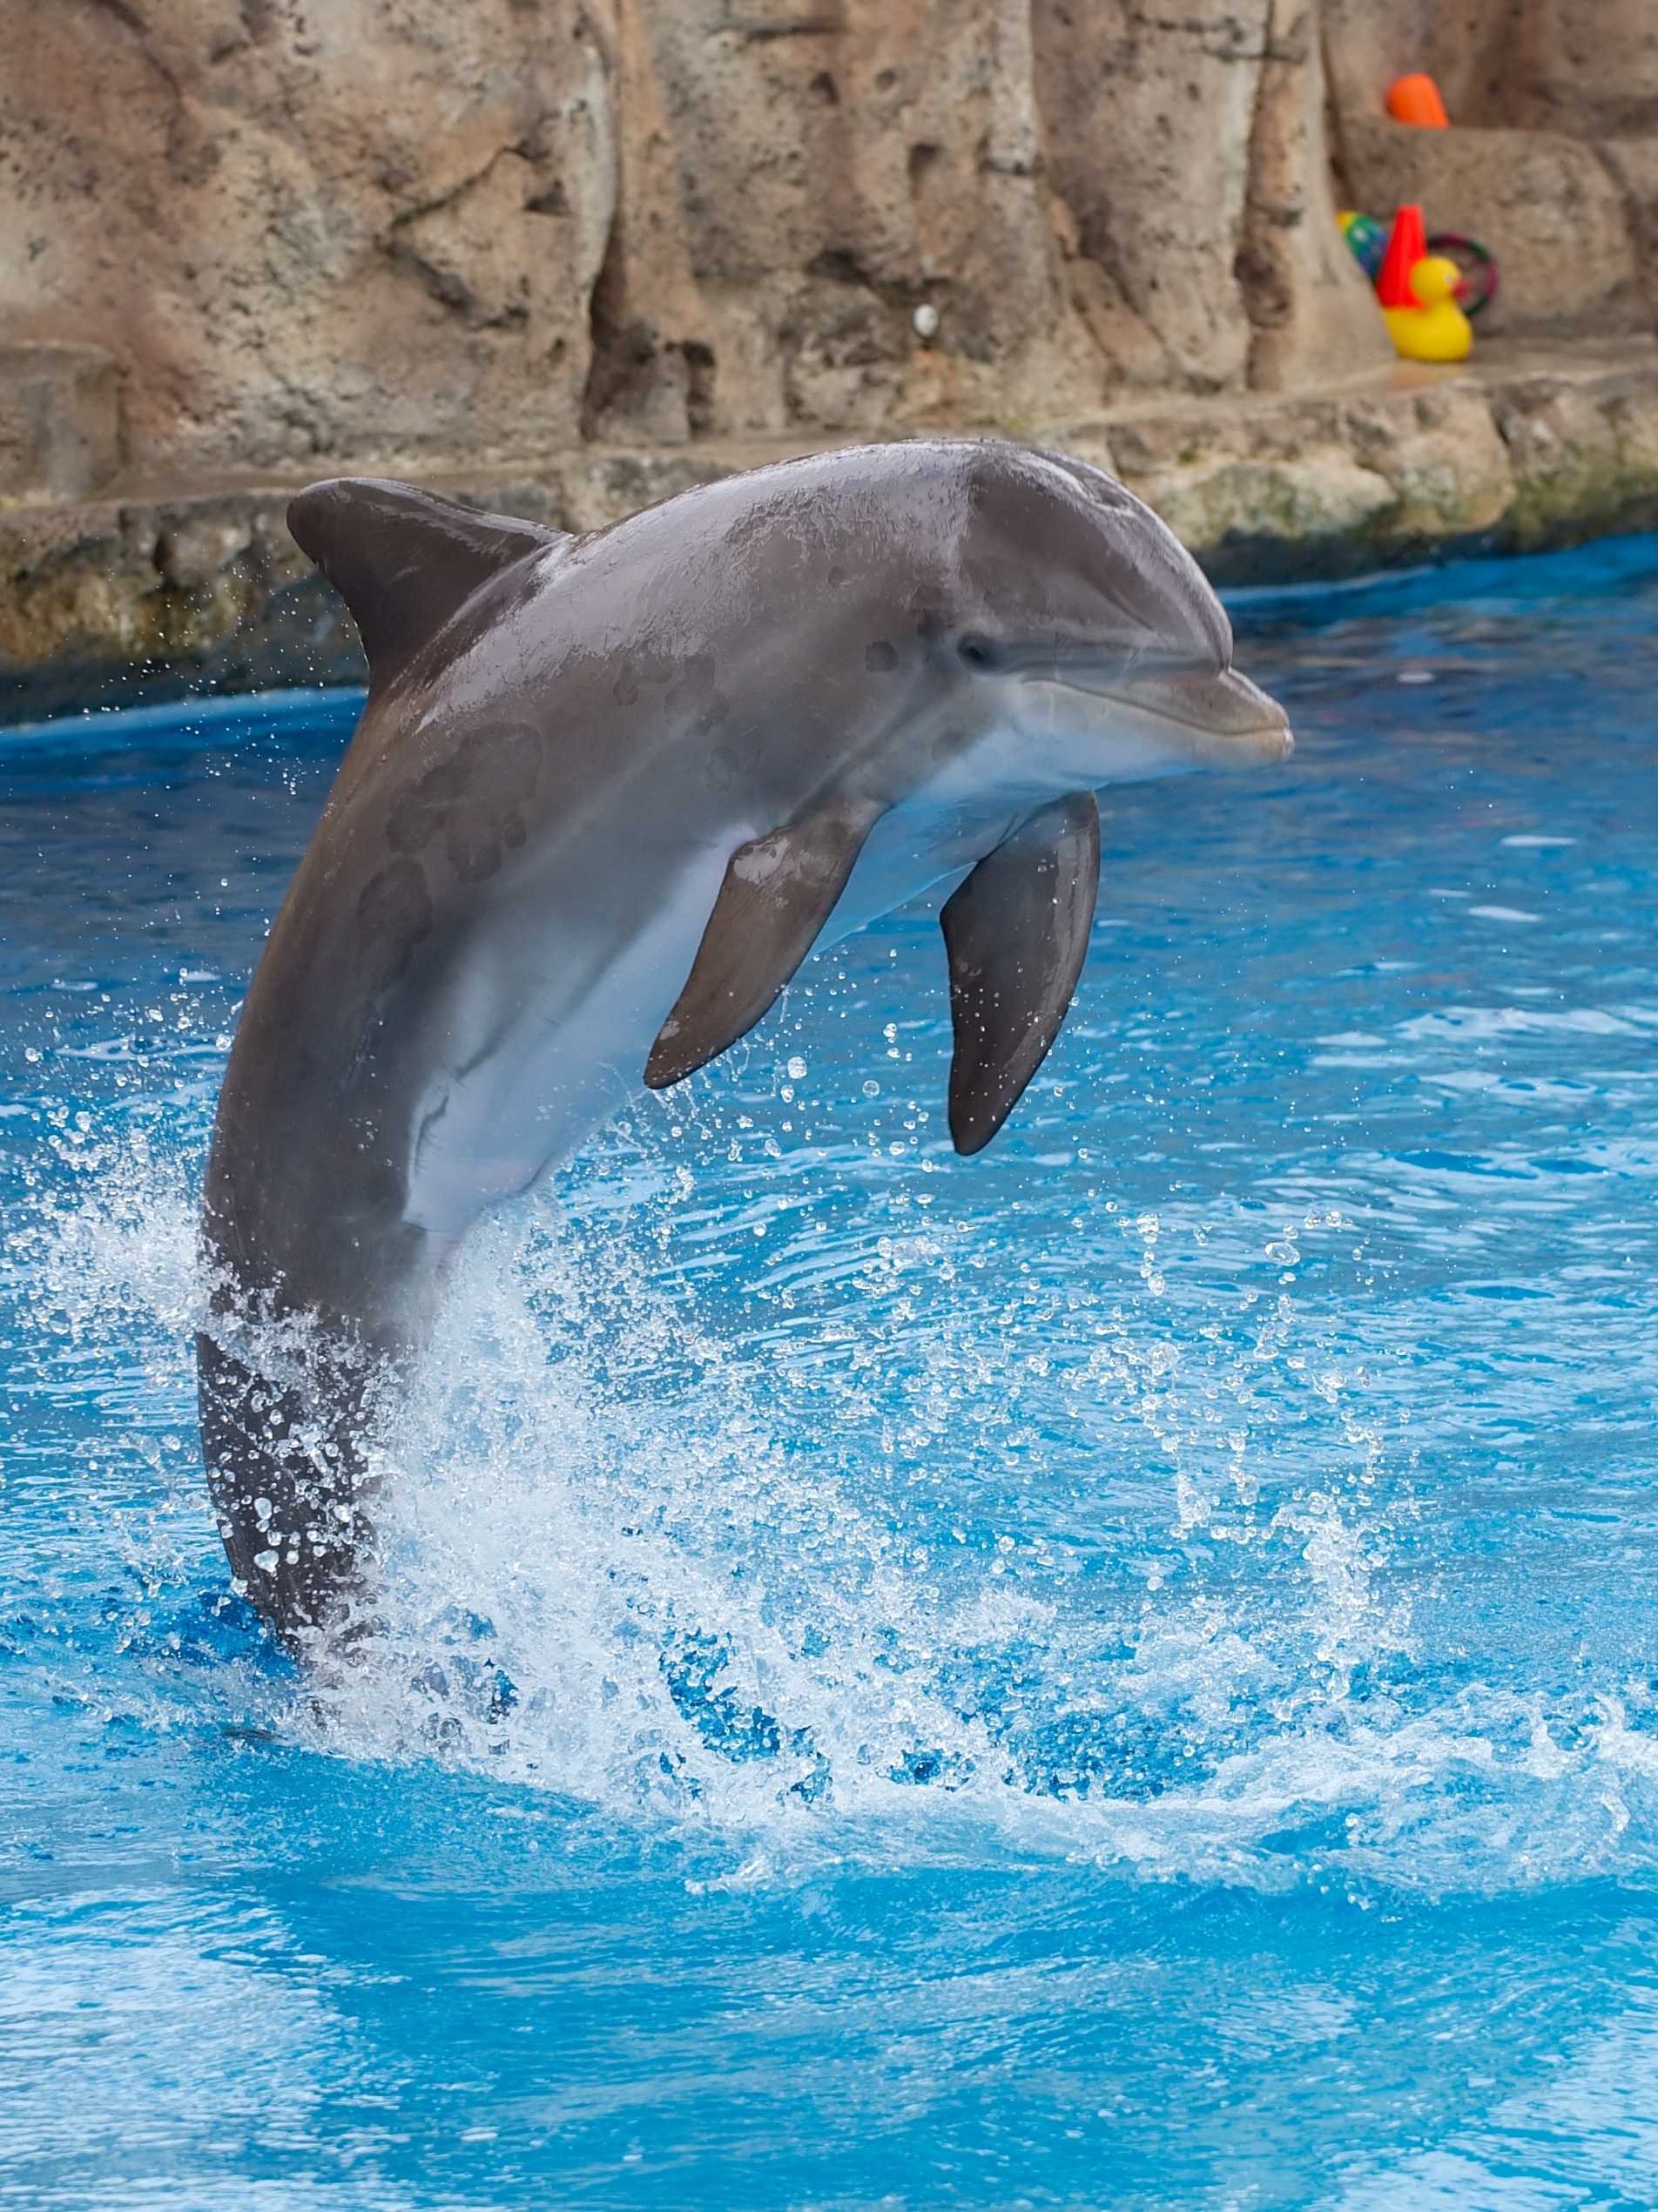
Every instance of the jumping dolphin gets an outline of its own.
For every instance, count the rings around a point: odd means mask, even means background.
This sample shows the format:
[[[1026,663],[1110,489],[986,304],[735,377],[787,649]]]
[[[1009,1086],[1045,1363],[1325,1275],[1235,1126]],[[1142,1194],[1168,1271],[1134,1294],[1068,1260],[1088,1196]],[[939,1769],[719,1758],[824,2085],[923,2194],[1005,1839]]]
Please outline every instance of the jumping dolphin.
[[[846,934],[939,881],[960,881],[942,911],[955,1035],[948,1122],[960,1152],[987,1144],[1043,1059],[1066,1014],[1088,946],[1100,862],[1095,787],[1216,765],[1280,760],[1292,747],[1283,711],[1232,668],[1230,624],[1198,568],[1158,518],[1111,478],[1066,457],[1004,443],[932,441],[825,454],[700,487],[592,536],[575,538],[373,479],[318,483],[291,503],[292,532],[338,588],[359,624],[371,671],[366,710],[249,989],[219,1099],[203,1206],[212,1310],[198,1344],[203,1450],[233,1570],[259,1610],[296,1644],[349,1612],[368,1531],[361,1440],[376,1397],[421,1341],[443,1264],[482,1211],[545,1174],[640,1084],[662,1089],[704,1066],[761,1020],[812,946]]]

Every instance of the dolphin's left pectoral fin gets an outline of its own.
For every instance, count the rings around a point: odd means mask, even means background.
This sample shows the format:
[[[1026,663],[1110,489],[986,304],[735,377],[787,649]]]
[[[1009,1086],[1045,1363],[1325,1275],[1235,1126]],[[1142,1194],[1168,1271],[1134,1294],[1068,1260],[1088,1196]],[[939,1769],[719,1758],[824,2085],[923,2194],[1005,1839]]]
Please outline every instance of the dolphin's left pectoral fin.
[[[1071,795],[1045,808],[981,860],[946,903],[940,918],[949,958],[954,1045],[949,1086],[948,1118],[955,1149],[964,1156],[978,1152],[994,1137],[1044,1059],[1064,1021],[1085,959],[1095,912],[1100,867],[1099,811],[1092,791]]]
[[[732,856],[684,988],[655,1041],[644,1075],[647,1087],[660,1089],[680,1081],[718,1055],[763,1017],[805,958],[845,887],[881,807],[868,802],[838,800],[814,809],[774,833],[741,846]]]

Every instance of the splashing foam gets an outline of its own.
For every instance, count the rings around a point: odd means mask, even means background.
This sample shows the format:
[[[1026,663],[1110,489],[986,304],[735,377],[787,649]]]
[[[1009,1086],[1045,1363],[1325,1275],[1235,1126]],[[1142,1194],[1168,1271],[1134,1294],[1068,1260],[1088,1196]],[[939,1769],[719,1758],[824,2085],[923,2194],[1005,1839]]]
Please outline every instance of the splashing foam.
[[[1392,1562],[1379,1431],[1346,1409],[1337,1372],[1311,1360],[1310,1395],[1333,1408],[1327,1447],[1358,1472],[1273,1503],[1247,1465],[1245,1432],[1202,1431],[1182,1358],[1148,1305],[1075,1365],[1066,1386],[1097,1438],[1127,1413],[1171,1474],[1163,1556],[1196,1534],[1245,1571],[1186,1591],[1081,1572],[1075,1550],[976,1533],[956,1548],[917,1543],[894,1458],[873,1442],[925,1400],[956,1409],[1007,1389],[1008,1367],[987,1309],[964,1320],[958,1282],[941,1283],[936,1311],[869,1306],[835,1438],[776,1352],[718,1329],[664,1259],[661,1219],[681,1196],[666,1173],[652,1202],[570,1224],[542,1197],[479,1231],[459,1264],[425,1370],[381,1457],[381,1632],[326,1681],[270,1682],[265,1718],[331,1756],[436,1761],[580,1802],[607,1819],[703,1831],[743,1856],[728,1881],[761,1881],[823,1851],[1075,1856],[1142,1874],[1280,1886],[1311,1877],[1446,1888],[1626,1862],[1651,1824],[1630,1819],[1658,1787],[1658,1758],[1622,1705],[1588,1696],[1579,1709],[1466,1684],[1447,1696],[1412,1668],[1408,1604],[1384,1593]],[[182,1424],[198,1312],[192,1162],[140,1134],[76,1148],[70,1189],[45,1194],[24,1237],[38,1325],[143,1379],[150,1425]],[[145,1589],[198,1607],[225,1575],[189,1451],[164,1459],[135,1431],[133,1451],[193,1514],[194,1540],[139,1544]],[[1297,1341],[1292,1311],[1282,1301],[1253,1340],[1256,1357],[1277,1359]],[[147,1694],[158,1725],[171,1724],[165,1650],[152,1640]],[[900,1347],[916,1390],[896,1416],[879,1376]],[[961,1521],[969,1480],[935,1433]],[[246,1696],[245,1669],[230,1668],[225,1696]],[[845,1312],[826,1320],[824,1342],[845,1339]]]
[[[1358,1762],[1331,1757],[1326,1733],[1358,1665],[1400,1646],[1404,1621],[1372,1597],[1377,1533],[1324,1494],[1269,1519],[1252,1540],[1296,1558],[1304,1600],[1287,1650],[1247,1631],[1219,1603],[1100,1603],[1074,1575],[1005,1575],[1007,1538],[937,1560],[890,1511],[872,1510],[853,1469],[800,1447],[810,1418],[777,1376],[713,1333],[657,1277],[649,1239],[570,1228],[544,1207],[475,1237],[456,1276],[424,1376],[383,1465],[381,1636],[323,1700],[328,1740],[362,1756],[434,1756],[634,1816],[647,1812],[795,1843],[826,1813],[946,1850],[995,1830],[1009,1845],[1132,1862],[1149,1871],[1238,1871],[1251,1838],[1298,1803],[1351,1796]],[[983,1343],[920,1342],[909,1328],[911,1364],[998,1383]],[[1179,1354],[1161,1344],[1138,1356],[1164,1392]],[[1182,1501],[1211,1521],[1215,1508],[1182,1476]],[[1251,1749],[1229,1757],[1245,1707]]]
[[[12,1255],[34,1278],[36,1320],[77,1347],[103,1350],[123,1366],[140,1345],[181,1372],[203,1305],[197,1265],[196,1165],[140,1124],[113,1136],[87,1134],[91,1117],[83,1112],[72,1125],[66,1109],[58,1114],[48,1144],[66,1173],[64,1184],[41,1190],[31,1217],[13,1235]],[[154,1369],[158,1386],[169,1378]]]
[[[966,1777],[995,1758],[989,1736],[927,1684],[923,1668],[954,1640],[931,1593],[906,1572],[900,1539],[852,1502],[834,1479],[793,1459],[731,1352],[651,1285],[646,1260],[617,1240],[598,1249],[543,1217],[484,1230],[468,1248],[421,1383],[384,1468],[382,1636],[368,1663],[336,1688],[331,1724],[345,1742],[486,1762],[489,1773],[621,1806],[658,1805],[746,1824],[813,1804],[833,1791],[846,1810],[880,1806],[914,1784],[918,1762]],[[1028,1631],[1041,1609],[1014,1594],[978,1601],[974,1637]]]

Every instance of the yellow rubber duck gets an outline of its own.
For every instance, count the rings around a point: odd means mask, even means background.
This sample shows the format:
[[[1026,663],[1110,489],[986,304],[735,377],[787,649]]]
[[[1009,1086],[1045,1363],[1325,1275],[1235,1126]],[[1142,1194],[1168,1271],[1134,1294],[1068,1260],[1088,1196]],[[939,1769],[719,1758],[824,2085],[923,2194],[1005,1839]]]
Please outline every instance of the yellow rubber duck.
[[[1443,255],[1428,255],[1413,263],[1407,280],[1419,306],[1384,307],[1382,311],[1398,354],[1406,359],[1433,362],[1453,362],[1464,359],[1470,351],[1473,335],[1471,323],[1452,296],[1463,276],[1456,263]]]

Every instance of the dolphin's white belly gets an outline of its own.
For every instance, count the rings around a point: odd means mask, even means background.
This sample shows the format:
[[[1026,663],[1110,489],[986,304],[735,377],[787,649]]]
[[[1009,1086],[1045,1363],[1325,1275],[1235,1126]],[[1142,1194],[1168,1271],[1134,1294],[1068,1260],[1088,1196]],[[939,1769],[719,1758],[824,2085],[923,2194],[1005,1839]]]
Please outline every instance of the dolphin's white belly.
[[[413,1112],[404,1219],[446,1241],[460,1238],[482,1210],[522,1190],[570,1156],[597,1125],[638,1092],[650,1046],[684,985],[733,852],[758,833],[738,824],[725,840],[698,855],[644,927],[570,1006],[567,982],[552,968],[558,947],[505,945],[473,965],[447,1008],[445,1049]]]

